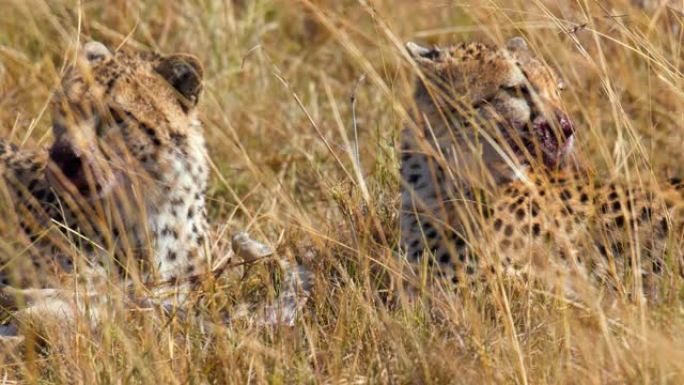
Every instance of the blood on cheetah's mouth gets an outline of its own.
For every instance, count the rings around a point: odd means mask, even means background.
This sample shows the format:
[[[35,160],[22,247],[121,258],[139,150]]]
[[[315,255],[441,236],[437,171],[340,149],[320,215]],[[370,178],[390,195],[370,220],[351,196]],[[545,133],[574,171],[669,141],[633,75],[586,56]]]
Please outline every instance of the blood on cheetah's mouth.
[[[98,166],[94,159],[90,156],[85,155],[81,152],[76,150],[69,144],[59,142],[54,144],[50,150],[50,159],[53,164],[47,168],[47,175],[52,184],[65,189],[68,191],[73,188],[83,197],[94,199],[98,199],[105,196],[109,193],[116,183],[116,176],[110,171]]]
[[[544,116],[539,115],[534,118],[530,124],[526,124],[522,127],[513,123],[513,127],[518,132],[522,132],[520,139],[528,155],[534,157],[540,156],[545,166],[551,168],[556,168],[562,165],[567,156],[573,149],[575,128],[569,118],[563,112],[556,112],[557,123],[553,126]],[[515,140],[509,139],[511,147],[524,157],[527,154],[521,153],[520,149]]]

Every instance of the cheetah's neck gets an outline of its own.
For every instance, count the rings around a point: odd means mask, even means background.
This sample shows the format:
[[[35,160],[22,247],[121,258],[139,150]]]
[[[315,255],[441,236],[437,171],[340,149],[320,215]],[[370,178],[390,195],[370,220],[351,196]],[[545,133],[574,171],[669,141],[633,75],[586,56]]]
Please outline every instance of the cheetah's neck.
[[[207,264],[204,245],[208,228],[205,205],[205,194],[208,177],[208,157],[199,121],[195,120],[181,147],[172,149],[163,155],[167,157],[169,171],[163,180],[163,191],[162,198],[148,209],[151,214],[148,218],[148,224],[154,239],[154,266],[160,280],[172,280],[181,276],[200,273],[204,270]]]

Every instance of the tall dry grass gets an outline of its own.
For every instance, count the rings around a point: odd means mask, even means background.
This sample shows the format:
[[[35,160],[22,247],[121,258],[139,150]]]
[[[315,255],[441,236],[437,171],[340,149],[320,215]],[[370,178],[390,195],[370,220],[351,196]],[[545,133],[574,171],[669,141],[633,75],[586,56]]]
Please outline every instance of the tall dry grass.
[[[25,147],[50,144],[50,118],[46,106],[69,54],[77,44],[94,38],[116,48],[119,44],[165,52],[190,52],[201,58],[207,72],[201,110],[214,167],[208,202],[219,255],[228,251],[222,239],[233,230],[247,228],[259,238],[277,245],[280,256],[301,259],[315,272],[314,295],[294,327],[268,327],[245,319],[207,333],[194,318],[168,320],[129,308],[117,312],[94,332],[80,324],[70,332],[54,329],[35,344],[28,341],[18,357],[6,357],[0,371],[0,383],[355,383],[615,383],[682,383],[684,379],[684,309],[681,300],[639,307],[626,301],[612,308],[573,304],[536,288],[465,293],[453,299],[431,288],[420,294],[431,306],[398,304],[398,283],[402,269],[395,257],[398,241],[398,134],[407,115],[414,75],[402,47],[407,39],[429,44],[476,40],[499,44],[514,35],[524,35],[533,49],[561,74],[568,86],[564,105],[578,128],[578,147],[583,165],[604,177],[648,174],[660,178],[684,174],[684,90],[681,14],[662,6],[643,11],[626,0],[601,1],[519,0],[464,1],[238,0],[112,1],[14,0],[0,2],[0,133]],[[264,263],[207,284],[197,318],[238,311],[238,305],[272,298],[278,290],[272,264]],[[0,235],[0,251],[12,252],[14,241]]]

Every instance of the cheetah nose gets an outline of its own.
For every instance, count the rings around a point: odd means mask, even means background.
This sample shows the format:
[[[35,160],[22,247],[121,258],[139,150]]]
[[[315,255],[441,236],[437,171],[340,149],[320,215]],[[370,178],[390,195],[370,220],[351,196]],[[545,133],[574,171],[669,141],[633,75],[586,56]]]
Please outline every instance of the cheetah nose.
[[[556,117],[562,133],[565,138],[569,138],[574,135],[575,131],[573,123],[567,115],[561,111],[556,111]]]
[[[70,145],[63,143],[55,143],[50,150],[50,158],[59,168],[65,176],[73,181],[82,171],[82,159],[74,150]]]

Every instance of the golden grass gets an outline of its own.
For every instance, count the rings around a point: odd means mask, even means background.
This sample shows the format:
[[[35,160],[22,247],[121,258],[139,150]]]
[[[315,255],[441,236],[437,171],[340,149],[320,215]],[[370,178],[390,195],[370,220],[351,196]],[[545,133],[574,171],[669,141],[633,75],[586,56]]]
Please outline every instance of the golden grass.
[[[394,258],[398,240],[398,135],[404,121],[414,77],[402,42],[445,43],[471,39],[500,43],[515,35],[524,35],[534,50],[561,74],[567,84],[566,108],[579,130],[577,147],[585,166],[602,175],[683,175],[684,96],[682,16],[662,7],[646,12],[624,0],[601,1],[521,0],[462,1],[340,0],[129,1],[11,0],[0,4],[0,134],[28,147],[50,143],[50,118],[46,106],[66,57],[78,43],[92,39],[167,52],[190,52],[200,57],[207,71],[201,112],[215,169],[209,193],[211,221],[217,233],[247,228],[260,239],[274,242],[282,236],[278,253],[306,259],[315,275],[314,295],[294,327],[268,327],[240,321],[205,335],[194,320],[168,322],[136,311],[117,312],[94,333],[82,326],[73,334],[56,331],[48,336],[49,354],[30,344],[20,359],[7,359],[0,369],[0,383],[210,383],[530,383],[684,383],[684,308],[680,300],[648,307],[625,303],[611,309],[574,305],[534,289],[471,292],[452,301],[434,290],[424,292],[432,307],[397,306],[397,281],[401,267]],[[204,316],[236,310],[234,304],[251,303],[273,296],[268,264],[260,264],[247,274],[207,284]],[[0,237],[0,249],[9,250],[12,240]],[[355,95],[356,133],[352,116],[351,95]],[[216,254],[226,253],[223,243]]]

